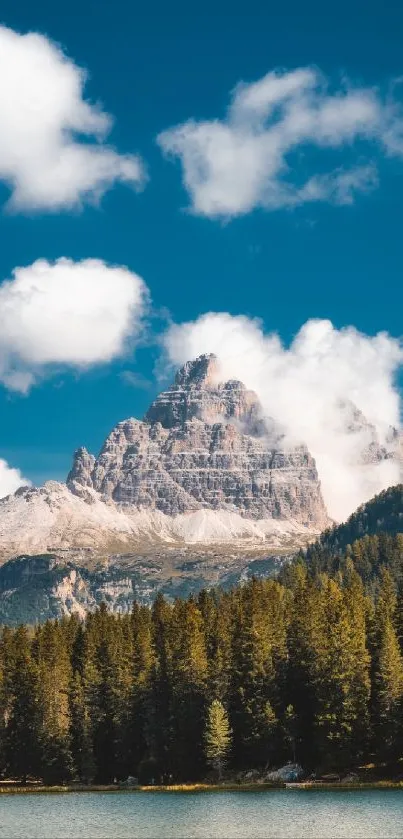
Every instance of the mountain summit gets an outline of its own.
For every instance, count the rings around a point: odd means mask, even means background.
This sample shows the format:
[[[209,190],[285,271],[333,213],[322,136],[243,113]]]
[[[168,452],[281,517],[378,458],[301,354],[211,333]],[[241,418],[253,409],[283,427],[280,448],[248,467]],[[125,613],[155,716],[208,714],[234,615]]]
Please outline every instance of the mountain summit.
[[[304,527],[321,528],[327,520],[314,461],[305,446],[284,449],[280,429],[275,430],[272,422],[264,420],[257,396],[238,381],[218,382],[215,356],[202,356],[180,369],[173,385],[153,402],[142,421],[129,419],[117,425],[107,439],[96,460],[82,448],[76,453],[73,466],[66,483],[71,492],[87,501],[95,493],[97,498],[109,504],[114,503],[120,507],[157,510],[171,517],[203,509],[228,511],[253,520],[274,519],[297,522]]]
[[[6,563],[0,570],[0,621],[40,620],[74,612],[82,615],[103,600],[118,612],[130,609],[134,597],[149,604],[159,590],[171,598],[218,584],[227,587],[251,577],[276,574],[285,557],[312,540],[329,524],[314,460],[305,446],[288,446],[282,431],[263,411],[256,395],[237,380],[221,381],[216,357],[203,356],[182,366],[172,385],[154,400],[142,420],[129,418],[114,427],[97,457],[81,447],[76,453],[66,483],[49,482],[39,488],[23,488],[0,502],[0,560]],[[364,419],[346,407],[352,434],[360,431]],[[370,428],[368,435],[369,457],[383,457]]]
[[[255,393],[247,390],[243,383],[235,380],[220,383],[218,361],[215,355],[203,355],[194,360],[185,364],[176,375],[174,384],[166,391],[160,394],[150,407],[144,418],[145,422],[153,423],[160,422],[163,427],[168,429],[182,426],[187,420],[198,419],[210,424],[234,421],[243,423],[246,431],[256,434],[259,426],[258,421],[261,417],[261,408]]]
[[[328,523],[315,462],[305,446],[285,447],[282,431],[269,419],[264,417],[257,396],[238,381],[220,382],[217,360],[214,356],[202,356],[184,365],[177,374],[173,385],[154,399],[143,420],[131,418],[117,424],[108,436],[97,458],[82,447],[75,453],[72,467],[65,484],[50,481],[40,488],[22,488],[13,496],[0,500],[0,559],[4,560],[19,554],[89,550],[101,557],[131,552],[136,555],[153,546],[158,548],[193,545],[226,547],[238,551],[246,545],[265,550],[298,546],[318,534]]]

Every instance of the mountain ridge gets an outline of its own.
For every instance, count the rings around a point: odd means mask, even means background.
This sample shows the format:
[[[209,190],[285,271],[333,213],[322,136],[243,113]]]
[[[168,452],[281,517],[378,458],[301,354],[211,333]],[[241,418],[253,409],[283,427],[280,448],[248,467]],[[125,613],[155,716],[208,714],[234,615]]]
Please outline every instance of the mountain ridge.
[[[323,528],[328,519],[321,493],[315,462],[304,445],[284,446],[284,435],[271,419],[264,416],[256,394],[247,390],[242,383],[234,380],[222,383],[217,381],[217,360],[211,355],[188,362],[176,375],[174,384],[155,399],[141,421],[132,418],[117,424],[108,436],[97,459],[83,448],[77,451],[67,481],[68,488],[75,494],[90,501],[88,490],[93,490],[103,501],[125,506],[155,509],[172,516],[205,508],[233,512],[248,519],[295,519],[304,527]]]
[[[0,622],[31,611],[30,590],[39,619],[91,609],[104,598],[116,611],[126,611],[135,597],[148,604],[159,590],[170,598],[215,585],[229,586],[255,575],[274,575],[285,562],[320,536],[329,524],[315,461],[304,444],[288,445],[282,428],[264,414],[256,394],[237,380],[221,381],[216,357],[208,355],[187,363],[176,375],[173,384],[154,399],[142,420],[129,418],[114,426],[97,457],[81,447],[75,454],[66,483],[49,481],[41,487],[24,487],[0,501],[0,564]],[[352,432],[366,420],[353,407],[347,406],[348,421],[352,423]],[[383,457],[371,427],[368,433],[371,459]]]

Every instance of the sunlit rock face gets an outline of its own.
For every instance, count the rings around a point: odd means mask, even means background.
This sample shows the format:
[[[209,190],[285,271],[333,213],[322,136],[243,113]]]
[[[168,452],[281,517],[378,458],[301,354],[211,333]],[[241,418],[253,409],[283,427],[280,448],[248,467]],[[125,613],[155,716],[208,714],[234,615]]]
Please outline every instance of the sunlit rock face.
[[[216,359],[211,356],[202,356],[180,369],[173,385],[153,402],[143,420],[129,419],[119,423],[111,432],[97,458],[82,448],[77,451],[66,483],[50,481],[41,487],[23,487],[14,494],[0,500],[0,564],[19,555],[52,554],[62,560],[69,556],[76,570],[109,558],[120,567],[124,556],[159,556],[161,569],[152,572],[150,580],[167,578],[185,579],[186,574],[180,566],[173,572],[173,564],[185,549],[190,565],[199,550],[209,563],[218,551],[218,567],[225,558],[233,570],[235,559],[241,571],[245,564],[248,550],[264,556],[291,553],[314,538],[329,522],[323,501],[315,463],[305,446],[286,446],[282,431],[271,419],[264,416],[256,395],[238,381],[220,382]],[[72,574],[58,590],[61,598],[82,583]],[[214,567],[215,571],[200,570],[200,583],[222,579],[222,571]],[[138,576],[148,580],[149,574],[142,569]]]
[[[116,425],[107,439],[97,459],[81,448],[77,453],[66,484],[72,493],[88,501],[95,495],[104,502],[117,504],[120,508],[143,508],[160,511],[169,517],[205,509],[234,512],[248,519],[284,519],[319,528],[327,524],[327,516],[322,497],[315,463],[305,446],[285,447],[281,431],[270,419],[264,417],[256,395],[238,381],[219,382],[217,362],[214,356],[202,356],[183,367],[178,373],[172,387],[160,394],[150,407],[143,420],[129,419]]]

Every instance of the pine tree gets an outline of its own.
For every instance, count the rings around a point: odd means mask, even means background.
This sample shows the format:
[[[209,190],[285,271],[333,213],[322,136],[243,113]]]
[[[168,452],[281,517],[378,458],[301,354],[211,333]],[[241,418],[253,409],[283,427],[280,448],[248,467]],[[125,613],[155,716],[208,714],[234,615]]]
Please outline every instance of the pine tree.
[[[96,770],[91,735],[89,715],[82,678],[77,669],[72,676],[69,693],[70,719],[70,726],[69,735],[71,746],[71,752],[73,763],[73,773],[77,776],[81,783],[88,784],[92,783],[96,774]]]
[[[118,670],[115,644],[116,634],[116,618],[109,614],[104,603],[90,618],[87,625],[86,642],[86,652],[83,679],[86,701],[88,705],[91,724],[91,736],[96,767],[96,782],[102,784],[110,784],[117,775],[117,747],[119,736],[119,710],[120,712]]]
[[[71,676],[71,669],[68,640],[68,622],[61,626],[56,622],[47,621],[36,633],[34,648],[38,666],[39,683],[38,688],[38,704],[41,723],[41,749],[44,781],[48,784],[65,782],[71,779],[73,771],[73,764],[70,746],[69,688]]]
[[[292,570],[289,580],[291,598],[289,604],[290,621],[288,625],[287,638],[288,657],[286,687],[284,693],[284,706],[293,705],[295,717],[295,754],[297,761],[308,768],[315,768],[318,752],[316,721],[319,710],[319,701],[317,687],[317,679],[320,656],[323,644],[324,604],[319,585],[308,577],[307,568],[300,562]]]
[[[41,725],[38,700],[39,696],[38,683],[38,669],[32,658],[28,633],[26,627],[20,627],[15,633],[13,641],[14,652],[13,656],[7,719],[5,734],[5,746],[7,769],[9,774],[25,783],[28,776],[39,776],[42,770],[41,759]]]
[[[15,652],[14,632],[6,626],[2,630],[0,642],[0,776],[6,771],[7,765],[6,746],[7,724],[10,716],[12,695],[12,686],[15,669]]]
[[[274,658],[273,627],[266,617],[268,607],[267,593],[272,594],[272,590],[260,582],[254,580],[240,592],[234,602],[235,607],[231,675],[231,683],[229,693],[229,708],[231,725],[233,730],[233,751],[235,764],[240,767],[263,766],[272,758],[278,747],[275,737],[279,730],[274,700],[278,699]]]
[[[359,611],[359,602],[351,603],[351,589],[342,590],[336,581],[325,578],[322,597],[324,608],[324,620],[321,644],[316,651],[315,676],[317,703],[316,726],[318,750],[322,766],[342,767],[349,765],[354,756],[359,757],[358,747],[362,747],[357,726],[365,726],[366,711],[369,698],[369,659],[365,644],[365,615]]]
[[[403,659],[392,617],[387,608],[384,601],[379,599],[375,613],[376,635],[376,646],[374,651],[373,672],[373,722],[376,751],[381,759],[394,759],[400,756],[402,751],[400,743],[402,730],[403,674]]]
[[[396,602],[396,606],[394,616],[394,624],[396,631],[397,636],[399,643],[401,653],[403,654],[403,580],[401,580],[398,587]]]
[[[351,738],[349,746],[350,753],[349,760],[364,759],[368,752],[370,741],[370,706],[371,684],[371,663],[368,638],[368,624],[371,605],[369,599],[365,594],[363,583],[354,568],[348,565],[346,571],[343,597],[349,624],[350,669],[351,711],[350,717],[351,731]]]
[[[231,625],[232,621],[231,610],[231,600],[229,595],[222,592],[203,590],[199,595],[198,604],[203,620],[208,670],[207,677],[207,701],[211,701],[215,698],[223,700],[227,694],[230,682],[231,666]]]
[[[158,774],[162,777],[172,778],[174,768],[173,699],[173,667],[171,638],[172,634],[172,608],[160,593],[156,598],[152,608],[152,644],[154,653],[150,676],[150,717],[152,721],[152,739],[150,743],[149,753],[145,755],[145,759],[139,770],[139,778],[146,782]]]
[[[181,780],[192,779],[199,776],[204,767],[203,730],[206,696],[207,674],[207,660],[202,615],[194,599],[190,597],[187,601],[176,601],[173,609],[170,641],[172,653],[172,661],[174,665],[171,670],[173,730],[174,749],[172,756],[173,772]]]
[[[215,699],[211,704],[208,709],[206,725],[204,736],[205,748],[205,754],[207,762],[218,774],[218,779],[221,780],[224,767],[226,763],[231,745],[231,731],[227,713],[219,700]]]
[[[153,645],[151,611],[146,607],[141,607],[135,603],[131,615],[131,627],[133,646],[131,666],[131,683],[125,718],[124,734],[127,750],[127,763],[126,767],[127,775],[139,776],[139,765],[143,773],[146,762],[150,770],[154,766],[153,774],[156,774],[156,747],[154,731],[159,722],[154,716],[152,697],[152,675],[155,664],[155,651]]]

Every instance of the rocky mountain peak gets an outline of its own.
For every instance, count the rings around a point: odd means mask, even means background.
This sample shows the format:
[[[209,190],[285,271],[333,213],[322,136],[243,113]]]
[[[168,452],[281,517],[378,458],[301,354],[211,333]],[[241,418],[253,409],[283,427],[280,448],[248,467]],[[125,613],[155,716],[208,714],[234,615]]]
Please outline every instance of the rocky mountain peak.
[[[184,389],[221,390],[245,391],[246,387],[241,381],[235,380],[221,381],[220,376],[220,367],[218,359],[216,355],[212,353],[210,354],[203,354],[191,361],[186,362],[179,370],[176,374],[174,383],[169,390]]]
[[[218,361],[215,355],[202,355],[193,361],[186,363],[177,374],[173,385],[157,397],[148,410],[144,418],[144,422],[153,423],[159,422],[165,428],[181,427],[185,422],[195,419],[211,424],[231,421],[243,424],[247,432],[258,435],[262,432],[261,422],[262,410],[257,396],[253,391],[249,391],[242,382],[235,380],[220,383],[218,375]]]
[[[217,357],[213,354],[203,354],[193,360],[186,362],[176,374],[173,389],[180,388],[201,388],[205,389],[210,387],[214,388],[217,384],[219,367]]]
[[[175,378],[173,385],[155,399],[142,421],[130,419],[120,423],[113,429],[96,459],[83,448],[77,452],[67,482],[69,490],[89,503],[94,504],[96,499],[125,508],[155,510],[172,517],[204,510],[235,514],[245,519],[292,520],[305,527],[320,527],[328,522],[314,461],[304,445],[285,449],[281,430],[263,416],[261,405],[255,393],[236,380],[219,382],[217,360],[214,355],[204,355],[184,365]]]
[[[77,495],[88,501],[90,500],[90,495],[88,488],[92,489],[92,472],[94,468],[96,460],[94,455],[90,454],[85,447],[81,447],[74,452],[73,459],[73,464],[67,479],[69,487]]]

